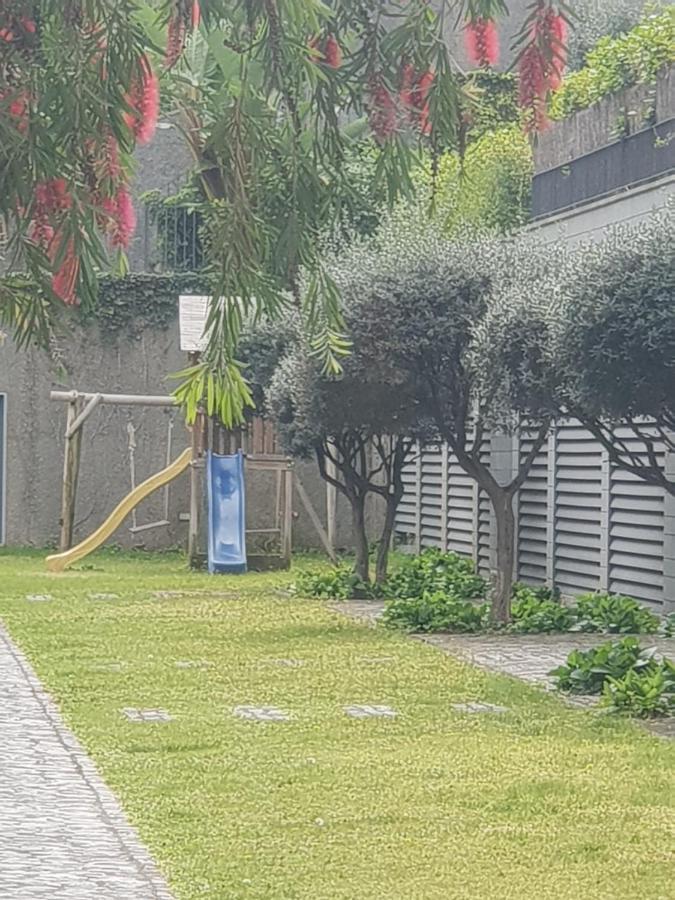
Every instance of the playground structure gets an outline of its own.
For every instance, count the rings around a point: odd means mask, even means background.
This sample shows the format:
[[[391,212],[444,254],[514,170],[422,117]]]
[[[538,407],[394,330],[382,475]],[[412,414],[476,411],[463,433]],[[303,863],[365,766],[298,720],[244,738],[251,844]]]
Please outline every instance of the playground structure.
[[[132,407],[177,409],[173,396],[88,393],[73,391],[51,391],[51,400],[68,403],[66,428],[61,513],[60,552],[47,557],[47,569],[56,572],[63,571],[99,547],[132,515],[131,533],[169,526],[169,492],[171,483],[190,470],[190,498],[188,536],[188,556],[192,567],[201,568],[206,560],[210,572],[220,574],[245,572],[249,565],[253,568],[289,567],[291,558],[294,487],[329,557],[335,562],[334,542],[334,498],[326,497],[329,516],[328,530],[324,528],[299,478],[294,476],[293,460],[277,452],[272,430],[268,423],[254,419],[247,429],[228,431],[201,411],[190,428],[190,447],[171,460],[173,417],[169,421],[165,467],[137,485],[134,462],[135,434],[132,426],[128,423],[131,489],[100,526],[74,547],[73,529],[83,430],[88,420],[101,405]],[[265,471],[276,474],[275,527],[261,529],[246,529],[245,472]],[[135,514],[140,503],[159,489],[164,489],[164,518],[139,526]],[[255,556],[247,555],[246,535],[263,535],[278,538],[279,553]],[[203,514],[205,490],[207,497],[205,522]]]

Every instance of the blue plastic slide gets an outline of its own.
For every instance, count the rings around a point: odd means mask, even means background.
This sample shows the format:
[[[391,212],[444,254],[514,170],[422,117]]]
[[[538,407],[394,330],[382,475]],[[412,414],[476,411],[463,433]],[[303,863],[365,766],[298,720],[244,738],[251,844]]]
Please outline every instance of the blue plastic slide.
[[[223,456],[208,452],[207,457],[208,529],[208,568],[210,573],[225,574],[246,573],[247,567],[245,536],[245,505],[244,458],[240,450],[236,455]]]

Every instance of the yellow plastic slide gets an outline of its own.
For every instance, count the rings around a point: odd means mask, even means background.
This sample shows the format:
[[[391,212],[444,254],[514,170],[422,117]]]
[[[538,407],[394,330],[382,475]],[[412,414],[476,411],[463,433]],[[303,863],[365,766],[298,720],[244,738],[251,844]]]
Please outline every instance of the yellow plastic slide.
[[[170,482],[187,469],[191,461],[192,451],[188,448],[166,468],[155,474],[139,485],[121,501],[112,513],[94,532],[73,548],[64,552],[48,556],[46,560],[48,571],[59,572],[96,550],[119,527],[135,506],[156,490]]]

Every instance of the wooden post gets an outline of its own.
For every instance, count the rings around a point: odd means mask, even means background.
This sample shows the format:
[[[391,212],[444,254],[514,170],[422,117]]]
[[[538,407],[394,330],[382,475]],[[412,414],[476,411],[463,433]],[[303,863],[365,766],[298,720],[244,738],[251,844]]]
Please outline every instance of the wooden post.
[[[334,485],[327,482],[326,489],[327,534],[331,552],[334,557],[337,543],[337,490]],[[326,470],[328,475],[337,481],[337,469],[335,464],[332,460],[326,459]]]
[[[280,528],[281,526],[282,504],[282,471],[278,470],[276,473],[276,489],[275,512],[275,527]]]
[[[293,472],[292,465],[290,461],[287,468],[284,472],[284,519],[283,524],[281,554],[286,564],[290,566],[292,550],[292,532],[293,510]]]
[[[319,517],[298,475],[296,474],[295,481],[295,485],[302,503],[332,563],[337,566],[338,561],[333,548],[330,543],[328,535],[324,529]]]
[[[189,565],[193,568],[200,568],[199,540],[202,499],[202,480],[201,473],[203,465],[204,439],[204,416],[200,409],[191,428],[191,443],[192,457],[190,469],[190,501],[188,543],[188,557]],[[201,354],[197,351],[190,351],[188,355],[188,364],[191,368],[199,363]]]
[[[71,548],[73,540],[74,519],[81,448],[82,424],[74,431],[73,424],[77,421],[79,410],[78,400],[72,399],[68,405],[63,478],[60,542],[60,548],[62,552]]]

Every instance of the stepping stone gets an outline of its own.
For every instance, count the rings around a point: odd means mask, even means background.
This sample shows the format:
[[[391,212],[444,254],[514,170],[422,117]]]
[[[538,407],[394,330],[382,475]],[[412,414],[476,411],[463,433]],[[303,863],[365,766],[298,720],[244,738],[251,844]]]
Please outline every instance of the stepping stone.
[[[92,670],[106,672],[121,672],[124,668],[125,664],[121,662],[112,661],[110,662],[96,663],[91,666]]]
[[[374,717],[396,718],[397,714],[391,707],[380,705],[355,705],[344,707],[344,712],[351,717],[360,719]]]
[[[273,707],[236,706],[232,713],[237,717],[252,721],[265,722],[273,722],[288,721],[290,717],[280,709]]]
[[[483,713],[502,714],[508,712],[508,708],[487,703],[473,702],[462,704],[453,704],[452,707],[455,711],[471,714],[479,714]]]
[[[114,593],[91,593],[87,596],[90,600],[99,601],[110,601],[119,599],[119,595]]]
[[[174,719],[166,710],[160,709],[152,709],[124,708],[122,711],[123,715],[130,721],[136,723],[148,723],[169,722]]]
[[[24,599],[29,602],[49,602],[53,600],[53,596],[48,594],[27,594]]]
[[[202,660],[179,660],[174,663],[175,667],[182,670],[197,669],[205,669],[211,667],[212,663]]]

